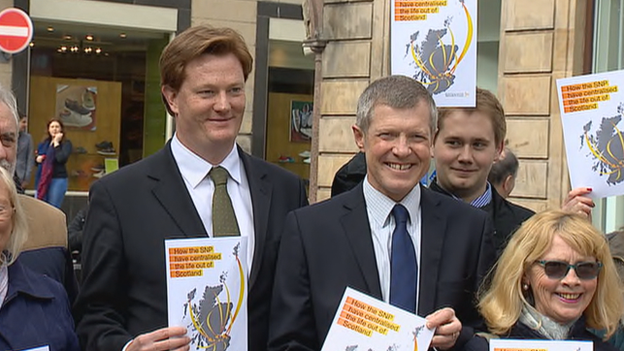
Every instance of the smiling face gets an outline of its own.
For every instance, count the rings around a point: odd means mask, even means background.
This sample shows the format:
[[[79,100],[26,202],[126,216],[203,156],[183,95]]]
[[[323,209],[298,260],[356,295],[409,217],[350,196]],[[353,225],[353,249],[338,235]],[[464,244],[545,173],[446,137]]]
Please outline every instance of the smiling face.
[[[540,313],[561,324],[566,324],[574,321],[580,317],[591,302],[597,287],[597,278],[586,280],[582,280],[577,277],[575,270],[571,268],[563,279],[552,279],[547,276],[542,266],[538,264],[532,264],[523,278],[523,283],[529,284],[535,301],[535,307]],[[548,251],[542,256],[541,260],[553,260],[567,262],[573,264],[581,262],[596,262],[596,257],[587,257],[580,254],[564,241],[559,235],[555,235]]]
[[[164,85],[162,92],[176,118],[176,133],[182,144],[207,161],[213,164],[219,164],[233,147],[241,125],[245,107],[245,80],[241,63],[233,54],[218,55],[204,54],[186,64],[185,71],[185,78],[178,91]]]
[[[503,145],[496,145],[494,130],[491,120],[485,113],[480,111],[468,112],[461,110],[452,112],[440,122],[440,128],[436,136],[434,146],[434,156],[436,165],[437,181],[441,187],[468,202],[477,198],[485,192],[488,174],[494,162],[499,156]]]
[[[430,109],[426,102],[421,102],[413,108],[403,109],[395,109],[385,105],[378,105],[374,107],[371,120],[367,130],[363,131],[357,126],[353,127],[356,143],[361,151],[365,152],[367,165],[367,174],[369,182],[374,188],[395,201],[399,202],[409,193],[429,169],[432,139],[430,121]]]

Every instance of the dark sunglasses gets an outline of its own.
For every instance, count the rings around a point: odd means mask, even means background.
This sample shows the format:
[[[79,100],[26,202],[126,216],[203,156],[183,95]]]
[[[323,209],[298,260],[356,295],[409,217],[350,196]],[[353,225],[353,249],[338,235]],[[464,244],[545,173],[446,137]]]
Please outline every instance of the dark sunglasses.
[[[553,261],[541,260],[536,262],[544,268],[545,274],[552,279],[563,279],[569,272],[570,268],[573,268],[578,278],[582,280],[590,280],[597,277],[603,265],[599,262],[580,262],[576,264],[570,264],[566,262],[558,261]]]

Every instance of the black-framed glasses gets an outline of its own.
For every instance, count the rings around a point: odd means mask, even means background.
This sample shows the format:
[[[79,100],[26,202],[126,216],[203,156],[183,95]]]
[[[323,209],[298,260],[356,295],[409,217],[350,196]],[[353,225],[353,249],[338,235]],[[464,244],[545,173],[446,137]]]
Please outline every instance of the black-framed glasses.
[[[578,278],[582,280],[590,280],[597,277],[603,265],[599,262],[580,262],[575,264],[571,264],[561,261],[555,261],[541,260],[536,262],[544,268],[545,274],[552,279],[563,279],[569,272],[570,268],[573,268]]]

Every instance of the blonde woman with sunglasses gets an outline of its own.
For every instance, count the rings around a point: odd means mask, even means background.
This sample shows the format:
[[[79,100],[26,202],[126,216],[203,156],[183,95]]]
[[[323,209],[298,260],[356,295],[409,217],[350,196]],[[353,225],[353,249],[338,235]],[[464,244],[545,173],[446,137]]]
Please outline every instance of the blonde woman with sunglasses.
[[[560,211],[546,211],[526,220],[513,236],[491,273],[488,286],[480,295],[478,307],[486,322],[489,332],[495,337],[517,339],[587,340],[594,342],[594,350],[599,351],[617,350],[586,329],[591,328],[605,331],[605,339],[611,336],[617,329],[624,307],[624,301],[619,279],[605,238],[583,216]],[[487,338],[476,336],[465,345],[467,351],[485,351],[489,349]]]

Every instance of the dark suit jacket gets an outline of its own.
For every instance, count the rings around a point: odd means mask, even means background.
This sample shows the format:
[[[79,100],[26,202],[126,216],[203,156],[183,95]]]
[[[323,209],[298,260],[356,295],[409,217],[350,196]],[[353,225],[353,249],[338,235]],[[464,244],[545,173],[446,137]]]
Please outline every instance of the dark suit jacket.
[[[381,290],[362,184],[352,190],[322,203],[297,210],[287,216],[276,272],[269,339],[269,350],[319,350],[326,336],[344,291],[347,286],[381,299]],[[440,308],[449,306],[454,308],[459,319],[466,325],[479,325],[481,321],[474,306],[475,294],[483,277],[493,264],[495,251],[492,241],[492,229],[486,213],[422,187],[421,206],[422,212],[420,274],[420,286],[418,315],[425,316]],[[472,334],[472,330],[462,330],[461,342],[465,342]]]
[[[118,351],[135,336],[167,326],[167,312],[164,240],[170,238],[201,237],[206,235],[206,231],[184,183],[168,144],[154,155],[106,176],[92,186],[90,194],[90,205],[83,237],[83,285],[74,309],[82,349],[92,351]],[[276,257],[285,216],[290,211],[307,204],[305,189],[302,181],[292,173],[246,154],[239,149],[249,183],[253,208],[255,236],[254,258],[250,273],[248,309],[249,331],[249,350],[265,350],[268,331],[268,317]]]
[[[22,264],[37,273],[46,275],[62,284],[66,290],[70,303],[74,302],[78,293],[78,284],[74,271],[74,267],[68,246],[68,239],[65,214],[59,209],[45,202],[26,195],[19,195],[18,199],[26,216],[28,223],[28,238],[22,249],[19,259]]]
[[[523,222],[535,214],[532,210],[523,207],[510,202],[500,195],[492,185],[492,199],[489,204],[481,208],[489,214],[494,227],[494,244],[497,250],[497,258],[502,253],[512,235],[520,226]],[[449,196],[453,196],[439,185],[436,180],[430,185],[430,189],[439,193]]]

